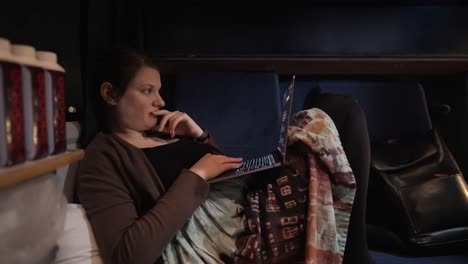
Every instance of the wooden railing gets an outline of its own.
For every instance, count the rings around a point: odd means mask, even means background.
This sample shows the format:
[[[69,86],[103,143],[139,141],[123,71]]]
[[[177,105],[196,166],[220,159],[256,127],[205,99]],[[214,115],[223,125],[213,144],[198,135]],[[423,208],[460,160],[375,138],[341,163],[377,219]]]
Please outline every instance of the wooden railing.
[[[39,177],[49,172],[81,159],[84,157],[84,150],[80,149],[75,150],[71,150],[60,154],[54,155],[49,156],[45,158],[33,161],[27,161],[23,163],[9,167],[1,168],[0,171],[0,189],[2,188],[9,187],[34,178]]]

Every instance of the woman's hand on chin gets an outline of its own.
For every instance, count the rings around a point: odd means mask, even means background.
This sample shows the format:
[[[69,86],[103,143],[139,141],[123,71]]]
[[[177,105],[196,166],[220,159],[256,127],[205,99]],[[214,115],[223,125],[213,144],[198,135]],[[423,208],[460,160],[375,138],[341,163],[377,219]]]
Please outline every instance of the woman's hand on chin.
[[[158,122],[153,130],[169,134],[171,137],[178,136],[182,136],[194,138],[197,138],[202,135],[203,131],[199,125],[187,114],[183,112],[178,111],[158,110],[153,113],[157,118]]]

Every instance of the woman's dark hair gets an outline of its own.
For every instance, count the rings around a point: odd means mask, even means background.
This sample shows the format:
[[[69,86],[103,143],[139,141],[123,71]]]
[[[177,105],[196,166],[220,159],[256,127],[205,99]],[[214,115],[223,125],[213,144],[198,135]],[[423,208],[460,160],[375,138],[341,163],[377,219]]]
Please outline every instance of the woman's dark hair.
[[[88,144],[98,131],[106,131],[107,127],[109,107],[100,95],[100,87],[103,82],[109,82],[112,86],[114,95],[118,97],[122,96],[125,92],[129,84],[141,68],[145,66],[159,70],[150,57],[136,50],[127,48],[116,48],[101,54],[96,58],[93,63],[87,64],[90,66],[88,72],[89,76],[89,80],[87,89],[86,104],[83,136],[80,143],[84,147]]]
[[[101,73],[99,77],[99,85],[103,82],[108,82],[112,84],[117,96],[122,96],[125,92],[128,85],[142,67],[147,66],[159,70],[153,62],[151,58],[135,50],[129,49],[116,49],[111,51],[107,58],[100,62],[102,63]]]

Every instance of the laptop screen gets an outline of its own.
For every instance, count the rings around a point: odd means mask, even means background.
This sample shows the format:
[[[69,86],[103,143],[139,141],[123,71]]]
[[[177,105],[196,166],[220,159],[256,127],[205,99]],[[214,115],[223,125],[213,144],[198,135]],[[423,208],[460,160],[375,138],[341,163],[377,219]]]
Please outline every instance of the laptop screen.
[[[289,121],[291,113],[291,109],[293,97],[294,87],[295,81],[295,77],[293,74],[293,78],[290,84],[284,93],[282,101],[282,109],[283,109],[281,117],[281,124],[280,135],[278,145],[278,150],[281,154],[281,157],[284,161],[286,151],[287,143],[287,137]]]

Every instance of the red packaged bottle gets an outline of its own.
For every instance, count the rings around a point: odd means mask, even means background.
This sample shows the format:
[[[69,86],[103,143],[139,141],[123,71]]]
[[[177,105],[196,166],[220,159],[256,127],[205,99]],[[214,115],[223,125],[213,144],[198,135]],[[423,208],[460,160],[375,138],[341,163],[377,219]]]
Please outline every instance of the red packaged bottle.
[[[21,67],[11,53],[11,45],[10,41],[4,38],[0,38],[0,167],[8,166],[20,163],[25,161],[24,127],[23,116],[22,82],[21,73]]]
[[[47,123],[48,147],[49,154],[56,154],[64,152],[66,149],[66,131],[65,108],[65,95],[64,80],[65,70],[58,64],[56,53],[45,51],[36,51],[36,57],[41,66],[44,68],[45,86],[46,117]]]
[[[34,47],[25,45],[12,45],[11,48],[12,53],[21,66],[22,89],[24,126],[24,135],[26,155],[26,160],[33,160],[42,158],[48,155],[47,131],[45,99],[45,91],[44,70],[36,60],[35,49]]]

